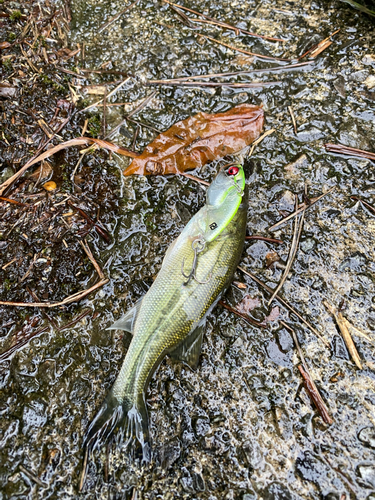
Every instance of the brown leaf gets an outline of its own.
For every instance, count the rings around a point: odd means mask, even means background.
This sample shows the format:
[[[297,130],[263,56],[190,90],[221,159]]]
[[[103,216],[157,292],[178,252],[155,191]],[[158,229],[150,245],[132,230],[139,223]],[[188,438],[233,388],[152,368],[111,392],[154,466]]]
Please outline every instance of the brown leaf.
[[[10,43],[5,41],[6,42],[0,42],[0,50],[5,49],[10,47],[11,45]]]
[[[53,171],[53,170],[49,163],[45,161],[41,162],[41,166],[36,169],[36,171],[31,174],[29,178],[35,181],[42,181],[50,177]]]
[[[0,97],[7,98],[11,98],[15,96],[16,92],[16,88],[6,84],[0,83]]]
[[[257,297],[253,298],[249,295],[246,295],[243,299],[238,305],[237,303],[236,309],[241,313],[246,314],[261,305],[260,299]]]
[[[263,319],[267,323],[269,323],[274,321],[279,317],[280,313],[280,310],[278,306],[274,306],[276,307],[273,307],[269,315]]]
[[[264,113],[261,107],[253,105],[241,104],[223,113],[211,114],[201,112],[194,116],[175,124],[165,132],[159,135],[153,142],[149,144],[141,155],[134,159],[130,166],[124,171],[124,175],[137,174],[141,175],[158,174],[172,174],[200,167],[213,160],[238,151],[249,145],[258,138],[262,130],[264,122]]]
[[[277,252],[273,251],[266,253],[266,266],[268,269],[271,265],[280,260],[280,257]]]

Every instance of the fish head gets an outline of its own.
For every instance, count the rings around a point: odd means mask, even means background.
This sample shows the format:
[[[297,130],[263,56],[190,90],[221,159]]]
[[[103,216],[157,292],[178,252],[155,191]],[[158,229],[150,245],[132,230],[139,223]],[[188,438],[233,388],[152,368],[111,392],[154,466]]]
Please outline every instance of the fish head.
[[[203,239],[208,242],[212,241],[218,237],[227,226],[235,215],[241,203],[245,188],[245,176],[243,168],[241,164],[231,164],[222,168],[209,187],[207,191],[207,199],[204,211],[199,219],[199,223]]]
[[[221,205],[226,201],[228,197],[230,198],[242,197],[245,186],[245,176],[243,168],[241,164],[232,165],[232,163],[231,165],[223,167],[210,185],[207,191],[207,205],[217,207]]]

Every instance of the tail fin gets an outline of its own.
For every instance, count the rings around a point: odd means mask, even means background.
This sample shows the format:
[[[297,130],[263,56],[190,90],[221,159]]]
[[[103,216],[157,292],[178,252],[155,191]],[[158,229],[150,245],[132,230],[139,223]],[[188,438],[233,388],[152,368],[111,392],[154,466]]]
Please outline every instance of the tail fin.
[[[91,451],[109,442],[114,438],[120,443],[124,442],[129,451],[130,455],[134,458],[140,447],[142,452],[142,461],[148,463],[151,459],[151,449],[149,437],[148,420],[147,410],[145,405],[144,396],[140,395],[135,402],[125,398],[125,401],[119,402],[110,391],[99,411],[90,425],[84,437],[84,459],[79,489],[82,490],[86,478],[88,457]]]

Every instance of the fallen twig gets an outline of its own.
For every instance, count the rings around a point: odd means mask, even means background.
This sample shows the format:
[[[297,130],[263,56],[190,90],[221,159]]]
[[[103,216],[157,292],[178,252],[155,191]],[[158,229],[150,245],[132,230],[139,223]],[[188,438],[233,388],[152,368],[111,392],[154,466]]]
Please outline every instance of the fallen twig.
[[[89,259],[92,263],[99,276],[101,280],[105,279],[105,277],[99,265],[94,258],[90,248],[87,242],[88,241],[84,241],[80,240],[80,244],[81,244],[85,252]]]
[[[198,35],[203,37],[218,44],[226,47],[232,50],[240,52],[249,55],[269,60],[282,61],[288,62],[292,61],[290,59],[280,58],[273,56],[269,56],[257,53],[255,53],[227,44],[207,35],[202,34],[198,32]]]
[[[370,343],[375,344],[375,341],[372,339],[366,334],[360,330],[351,323],[344,317],[343,318],[344,324],[346,325],[348,329],[352,330],[352,331],[355,335],[360,336],[364,338]]]
[[[333,43],[333,42],[329,39],[340,31],[340,29],[336,30],[336,31],[320,42],[312,47],[301,56],[298,58],[299,60],[305,57],[310,54],[310,58],[314,58],[327,48],[329,46]]]
[[[185,7],[175,3],[173,3],[168,0],[162,0],[165,2],[173,6],[178,8],[192,13],[198,16],[200,16],[208,20],[212,23],[220,26],[234,31],[238,34],[240,32],[252,36],[268,40],[284,42],[284,40],[279,38],[269,37],[244,30],[243,29],[215,19],[208,16],[192,9]],[[189,17],[189,21],[201,22],[197,19],[190,19]]]
[[[323,419],[324,422],[330,425],[334,423],[330,416],[327,408],[316,386],[309,373],[309,372],[305,371],[304,367],[302,365],[298,365],[298,368],[303,378],[305,388],[309,396],[315,405]]]
[[[275,132],[275,129],[270,129],[263,134],[251,144],[251,148],[250,151],[247,156],[249,159],[252,155],[254,150],[256,145],[257,145],[264,140],[264,138],[270,135],[274,132]]]
[[[28,205],[24,203],[11,199],[5,197],[1,197],[0,195],[0,201],[4,201],[9,203],[24,207],[27,207]]]
[[[284,283],[287,278],[295,257],[297,251],[300,238],[303,226],[304,218],[304,211],[301,216],[299,222],[297,217],[295,220],[294,233],[288,258],[285,269],[279,283],[273,292],[271,297],[269,300],[268,305],[270,305],[272,301],[282,287]],[[296,195],[296,201],[295,206],[297,207],[298,202],[298,198]]]
[[[300,208],[272,226],[268,228],[268,231],[273,231],[281,225],[293,218],[295,217],[302,212],[310,208],[324,197],[337,188],[334,186],[325,193],[315,198],[311,198],[310,200],[310,204],[308,206],[305,202]]]
[[[109,282],[109,279],[103,279],[88,289],[78,292],[70,296],[59,302],[39,302],[35,303],[6,301],[0,301],[0,305],[20,307],[43,307],[50,308],[62,306],[75,302],[80,300],[89,294],[93,291],[99,288]]]
[[[191,87],[217,87],[240,88],[260,88],[266,86],[281,84],[282,82],[277,81],[269,82],[251,82],[253,83],[245,82],[238,83],[224,82],[200,82],[196,81],[192,82],[186,81],[166,81],[160,80],[158,81],[152,81],[146,83],[147,86],[156,85],[176,86]]]
[[[295,118],[292,107],[290,106],[288,106],[288,110],[291,116],[294,129],[295,133],[296,135],[297,133],[297,126]]]
[[[365,200],[358,198],[360,197],[355,196],[351,196],[350,198],[356,201],[358,201],[360,202],[373,213],[375,214],[375,208],[367,202]]]
[[[280,324],[281,324],[292,334],[293,340],[297,350],[303,366],[297,366],[303,378],[306,391],[317,408],[325,423],[332,425],[333,421],[330,416],[327,408],[312,378],[310,373],[305,359],[296,334],[293,328],[286,324],[284,321],[280,320]]]
[[[106,95],[106,99],[108,99],[118,91],[125,83],[131,79],[131,77],[127,77],[114,89],[109,93]],[[79,111],[80,113],[98,105],[99,104],[103,102],[104,98],[94,103]]]
[[[37,476],[21,465],[19,465],[19,470],[26,475],[34,482],[43,488],[47,488],[48,486],[49,485],[45,483],[40,480]]]
[[[201,179],[198,178],[190,174],[188,174],[184,172],[180,172],[180,175],[184,175],[183,176],[195,181],[201,184],[208,186],[210,185],[210,183]]]
[[[271,238],[255,235],[252,235],[250,236],[246,236],[245,240],[259,240],[268,242],[272,243],[281,244],[285,243],[282,240]]]
[[[148,84],[149,83],[175,82],[179,82],[198,79],[226,77],[242,75],[246,74],[275,72],[280,71],[302,67],[310,66],[313,63],[308,61],[289,65],[282,65],[266,68],[251,69],[239,71],[222,73],[218,73],[201,75],[183,76],[171,79],[157,80],[149,80]]]
[[[278,295],[274,297],[285,307],[298,317],[317,337],[329,348],[330,346],[329,344],[314,327],[301,316],[288,302]],[[247,271],[238,265],[238,269],[248,276],[252,279],[268,292],[272,294],[273,290],[269,286],[264,283],[251,273]]]
[[[359,369],[362,369],[362,366],[358,352],[352,339],[348,329],[346,321],[341,312],[336,310],[334,307],[324,300],[323,303],[327,309],[334,317],[350,354],[353,360]]]
[[[0,362],[7,360],[12,354],[20,349],[24,346],[33,338],[47,331],[47,330],[51,327],[47,326],[40,329],[22,338],[15,344],[11,346],[0,354]],[[7,305],[9,304],[4,304]]]
[[[3,183],[0,186],[0,195],[14,182],[31,166],[50,157],[57,152],[73,146],[84,145],[90,145],[94,144],[99,147],[112,151],[119,154],[133,158],[139,156],[139,154],[109,142],[99,139],[84,137],[79,137],[57,145],[28,162],[17,172]]]
[[[264,328],[267,326],[266,323],[262,322],[262,323],[255,320],[251,318],[247,315],[240,312],[236,309],[233,308],[224,302],[220,300],[219,303],[222,306],[226,309],[233,313],[237,315],[252,325],[257,327]]]
[[[375,161],[375,153],[353,148],[339,144],[334,144],[328,143],[324,145],[327,152],[330,152],[342,154],[349,156],[353,156],[360,157],[368,159]]]

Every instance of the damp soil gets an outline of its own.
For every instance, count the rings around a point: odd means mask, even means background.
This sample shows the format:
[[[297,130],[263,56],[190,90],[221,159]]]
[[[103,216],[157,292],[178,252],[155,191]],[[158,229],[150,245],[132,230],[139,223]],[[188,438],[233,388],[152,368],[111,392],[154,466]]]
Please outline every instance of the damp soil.
[[[249,189],[248,233],[282,239],[284,244],[247,240],[240,265],[274,288],[281,277],[293,236],[292,221],[271,232],[267,229],[294,209],[294,194],[313,196],[336,189],[307,211],[296,259],[282,291],[283,297],[322,334],[329,348],[284,307],[265,329],[254,327],[220,306],[209,316],[198,370],[164,360],[152,378],[147,395],[154,460],[147,466],[130,460],[121,445],[95,451],[90,460],[84,491],[78,491],[83,455],[83,435],[115,379],[130,340],[130,334],[105,329],[147,292],[160,267],[166,248],[204,202],[205,188],[184,176],[123,177],[121,171],[130,161],[100,150],[81,155],[76,147],[54,155],[44,171],[34,166],[2,195],[23,204],[0,203],[0,301],[54,303],[93,286],[100,280],[80,241],[86,241],[108,282],[76,303],[48,309],[0,305],[1,362],[0,367],[0,498],[172,499],[375,499],[375,347],[362,336],[352,335],[364,368],[357,369],[323,301],[342,308],[343,316],[375,341],[374,214],[350,196],[356,196],[375,206],[374,162],[327,153],[323,145],[328,142],[375,151],[375,81],[374,20],[340,1],[251,1],[188,2],[183,4],[247,30],[285,39],[285,43],[265,41],[204,24],[194,31],[164,2],[141,0],[108,26],[103,26],[126,7],[120,0],[72,1],[64,3],[0,2],[0,39],[12,45],[2,51],[2,81],[11,89],[1,94],[1,183],[17,170],[49,140],[43,121],[54,131],[69,117],[53,144],[85,134],[103,138],[125,119],[110,141],[141,152],[157,133],[197,112],[222,112],[240,103],[263,104],[266,118],[265,130],[276,129],[256,147],[246,166]],[[305,68],[233,77],[232,82],[274,82],[260,89],[190,88],[145,85],[148,80],[267,67],[280,64],[241,54],[197,36],[199,32],[263,55],[295,58],[338,29],[332,44]],[[280,323],[281,319],[295,329],[310,370],[334,423],[325,425],[304,390],[291,335]],[[234,279],[246,287],[231,286],[224,300],[233,307],[248,294],[253,300],[252,318],[261,322],[271,311],[267,293],[239,270]],[[119,90],[107,101],[105,123],[102,106],[84,110],[127,78]],[[221,162],[215,162],[192,174],[210,182]],[[156,89],[155,97],[129,120],[124,118]],[[112,236],[108,242],[94,228],[96,223]],[[271,252],[277,252],[281,261],[268,267]],[[54,181],[57,189],[46,191],[45,182]],[[292,108],[297,127],[296,134],[288,107]]]

